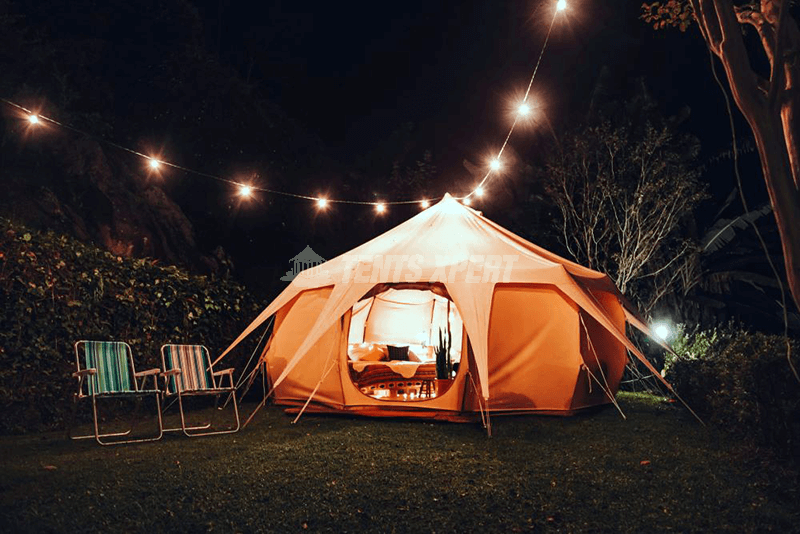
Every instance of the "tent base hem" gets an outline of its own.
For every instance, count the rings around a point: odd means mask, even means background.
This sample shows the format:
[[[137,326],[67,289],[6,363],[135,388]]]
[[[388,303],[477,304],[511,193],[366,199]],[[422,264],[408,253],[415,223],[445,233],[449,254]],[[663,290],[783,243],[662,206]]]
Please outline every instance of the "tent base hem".
[[[305,408],[304,413],[346,415],[361,417],[407,418],[462,423],[473,423],[482,421],[480,411],[470,412],[447,412],[437,408],[388,406],[384,407],[374,406],[361,406],[335,407],[312,402]],[[590,413],[607,407],[611,403],[605,403],[572,409],[559,410],[549,409],[502,409],[489,411],[492,417],[501,416],[516,416],[529,415],[566,417],[576,415],[580,413]],[[299,404],[283,402],[276,405],[285,407],[284,412],[289,415],[296,416],[303,407]]]
[[[321,404],[312,403],[305,409],[304,413],[350,415],[360,417],[406,418],[423,419],[442,421],[469,423],[480,421],[480,415],[476,413],[443,412],[440,408],[405,408],[393,406],[382,407],[370,406],[352,406],[344,408],[336,408]],[[285,414],[297,415],[302,407],[292,405],[284,409]],[[289,404],[283,402],[283,407]]]

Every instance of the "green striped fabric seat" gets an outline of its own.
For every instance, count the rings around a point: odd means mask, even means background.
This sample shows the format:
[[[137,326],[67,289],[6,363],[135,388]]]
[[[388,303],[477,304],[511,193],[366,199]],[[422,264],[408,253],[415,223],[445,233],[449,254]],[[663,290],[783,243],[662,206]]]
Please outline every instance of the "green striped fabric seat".
[[[207,390],[215,388],[210,371],[211,363],[207,349],[200,345],[166,345],[164,348],[165,370],[180,369],[182,373],[168,381],[168,391],[172,394],[177,393],[176,386],[180,388],[180,392]]]
[[[136,391],[132,380],[130,367],[131,363],[128,347],[125,343],[113,342],[86,341],[85,346],[85,361],[87,369],[96,369],[97,373],[88,377],[89,394],[119,393]]]

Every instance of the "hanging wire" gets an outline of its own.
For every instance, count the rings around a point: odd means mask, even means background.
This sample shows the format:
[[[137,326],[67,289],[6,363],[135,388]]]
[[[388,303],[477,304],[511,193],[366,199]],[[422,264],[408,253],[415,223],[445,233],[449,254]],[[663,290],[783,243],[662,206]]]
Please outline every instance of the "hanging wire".
[[[0,101],[27,114],[32,124],[36,124],[41,120],[85,136],[107,145],[150,161],[154,168],[164,165],[184,172],[238,187],[246,195],[256,191],[284,197],[316,202],[319,208],[323,209],[329,204],[340,204],[372,206],[380,213],[385,213],[385,206],[420,204],[424,210],[432,203],[441,200],[443,196],[420,199],[412,199],[389,201],[365,201],[307,195],[255,185],[240,182],[159,159],[85,131],[47,116],[41,115],[23,106],[4,98],[0,97]],[[456,198],[469,205],[472,196],[482,197],[485,184],[499,165],[500,158],[508,144],[522,114],[518,112],[492,165],[478,185],[469,194]],[[534,81],[546,49],[558,14],[566,8],[565,0],[558,0],[544,42],[522,101],[522,105],[526,105]]]
[[[558,7],[554,12],[544,42],[522,101],[523,105],[527,103],[532,86],[540,65],[548,43],[555,21],[560,10]],[[517,113],[506,137],[494,161],[499,163],[501,157],[519,120],[520,113]],[[458,199],[460,200],[469,199],[474,195],[481,195],[476,191],[483,190],[484,185],[489,179],[494,169],[490,168],[478,185],[468,194]]]

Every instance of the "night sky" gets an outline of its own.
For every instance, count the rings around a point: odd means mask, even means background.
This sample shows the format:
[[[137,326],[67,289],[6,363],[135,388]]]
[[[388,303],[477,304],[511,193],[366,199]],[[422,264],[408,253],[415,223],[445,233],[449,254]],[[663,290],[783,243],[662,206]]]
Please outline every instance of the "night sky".
[[[507,133],[509,100],[526,85],[541,47],[552,12],[551,2],[524,1],[495,3],[483,1],[451,2],[405,2],[400,12],[372,2],[268,2],[258,5],[222,1],[197,3],[206,27],[207,45],[252,80],[291,115],[317,134],[341,161],[352,162],[378,148],[405,122],[414,122],[417,145],[432,150],[445,189],[454,189],[464,175],[463,159],[480,163]],[[547,119],[558,129],[570,124],[586,109],[582,106],[603,67],[608,68],[620,92],[628,91],[638,78],[643,78],[666,115],[675,114],[688,105],[692,113],[682,128],[700,137],[706,159],[731,147],[724,103],[710,73],[707,49],[694,27],[684,34],[676,30],[656,31],[639,19],[640,2],[573,0],[565,16],[559,16],[532,91]],[[521,154],[531,151],[549,135],[543,123],[516,133],[511,146]],[[705,177],[715,195],[725,197],[733,186],[729,168],[714,168]],[[750,134],[739,124],[743,138]]]
[[[49,0],[41,3],[19,4],[32,28],[47,35],[63,53],[80,40],[82,57],[55,64],[73,79],[85,76],[71,105],[85,114],[100,112],[112,126],[100,134],[134,149],[164,148],[165,157],[188,167],[222,177],[257,171],[261,185],[302,194],[327,193],[330,197],[393,200],[386,183],[397,148],[397,134],[407,128],[407,157],[410,162],[430,150],[437,171],[431,194],[464,193],[474,184],[462,161],[482,164],[499,147],[510,125],[510,104],[525,88],[545,38],[555,2],[519,1],[406,2],[399,6],[369,2],[235,2],[231,1],[109,2]],[[572,0],[565,14],[558,17],[531,92],[538,106],[536,124],[516,130],[508,149],[534,164],[557,133],[580,124],[601,70],[607,69],[610,98],[630,96],[641,78],[666,116],[691,110],[681,129],[698,137],[703,147],[699,163],[707,163],[702,179],[709,183],[711,209],[701,210],[699,225],[706,224],[735,186],[730,159],[715,159],[731,145],[724,102],[709,69],[708,52],[696,29],[655,31],[640,19],[641,2]],[[249,204],[237,203],[227,189],[198,176],[172,171],[163,186],[193,221],[200,245],[209,250],[222,243],[234,258],[241,276],[252,281],[266,268],[280,274],[286,260],[309,244],[326,258],[340,253],[416,214],[418,207],[393,207],[387,217],[376,218],[369,208],[341,206],[317,216],[308,204],[266,195]],[[278,133],[244,100],[213,101],[215,90],[235,77],[295,125],[298,133]],[[220,64],[199,74],[206,64],[156,64],[157,59],[198,40],[197,46]],[[491,195],[480,206],[486,215],[536,240],[537,228],[519,229],[506,215],[515,207],[510,196]],[[742,159],[746,189],[754,206],[767,201],[756,155],[751,152]],[[41,84],[39,94],[56,101],[57,86]],[[19,78],[35,89],[37,78],[26,72]],[[751,135],[735,111],[742,140]],[[271,161],[275,154],[290,154],[280,165]],[[185,87],[197,70],[198,86]],[[729,217],[741,212],[739,205],[732,205]],[[48,70],[40,78],[54,78]]]

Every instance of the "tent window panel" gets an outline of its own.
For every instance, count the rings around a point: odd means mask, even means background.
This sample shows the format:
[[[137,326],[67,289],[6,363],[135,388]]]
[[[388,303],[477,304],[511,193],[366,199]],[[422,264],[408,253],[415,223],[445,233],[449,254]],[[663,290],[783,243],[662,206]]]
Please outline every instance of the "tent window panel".
[[[353,307],[351,324],[348,336],[348,364],[351,378],[355,386],[363,393],[374,398],[391,401],[422,401],[441,395],[451,386],[460,363],[463,334],[463,322],[453,302],[430,291],[417,289],[392,289],[359,302]],[[449,360],[445,355],[449,345]]]

